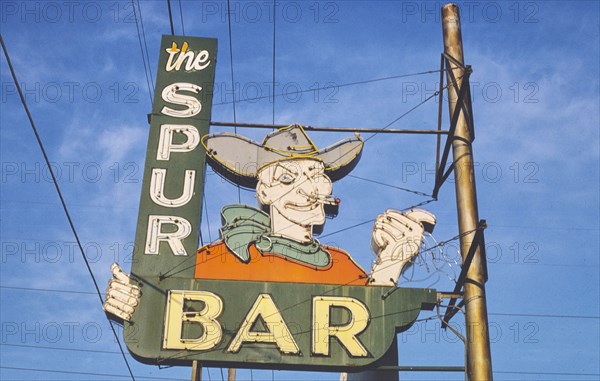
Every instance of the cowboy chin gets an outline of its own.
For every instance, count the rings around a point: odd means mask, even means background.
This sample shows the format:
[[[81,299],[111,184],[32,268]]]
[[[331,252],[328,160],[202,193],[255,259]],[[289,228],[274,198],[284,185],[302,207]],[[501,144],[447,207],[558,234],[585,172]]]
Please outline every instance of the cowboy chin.
[[[220,230],[220,239],[199,249],[196,257],[195,278],[276,282],[316,283],[350,285],[395,285],[402,272],[418,253],[424,231],[432,232],[436,221],[432,213],[415,208],[404,213],[389,209],[376,218],[371,239],[371,246],[377,258],[368,274],[342,249],[320,244],[313,234],[321,232],[327,214],[335,215],[339,201],[332,196],[332,183],[343,178],[355,167],[360,158],[364,142],[359,136],[353,136],[319,150],[300,125],[295,124],[270,133],[259,143],[239,135],[227,133],[217,133],[204,136],[201,141],[207,153],[208,163],[216,172],[239,186],[256,189],[258,208],[239,204],[225,206],[221,213],[223,225]],[[128,278],[115,263],[112,268],[114,278],[109,283],[104,310],[128,321],[140,298],[138,288],[130,284]],[[122,298],[115,289],[120,289],[136,298]]]

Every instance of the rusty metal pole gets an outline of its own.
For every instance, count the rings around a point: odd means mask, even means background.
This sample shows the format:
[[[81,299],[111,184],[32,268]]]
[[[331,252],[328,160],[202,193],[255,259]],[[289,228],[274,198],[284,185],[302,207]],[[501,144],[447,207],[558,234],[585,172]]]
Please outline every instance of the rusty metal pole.
[[[202,379],[202,365],[199,365],[197,361],[193,361],[192,364],[192,372],[191,381],[201,381]]]
[[[461,254],[464,260],[470,248],[479,222],[472,150],[472,138],[464,112],[457,110],[459,95],[456,87],[449,85],[448,90],[450,121],[455,113],[460,112],[457,121],[455,135],[452,141],[453,158],[455,165],[455,183],[460,241]],[[484,259],[479,246],[475,253],[465,279],[464,288],[464,296],[466,312],[466,337],[467,355],[466,364],[469,381],[493,380],[492,372],[485,287]],[[452,84],[453,77],[459,90],[462,85],[465,72],[459,9],[457,5],[450,3],[442,7],[442,20],[444,47],[445,54],[450,57],[447,75],[448,83]],[[466,93],[464,100],[466,106],[470,109],[470,93]]]
[[[234,368],[229,368],[228,371],[228,381],[236,381],[236,369]]]

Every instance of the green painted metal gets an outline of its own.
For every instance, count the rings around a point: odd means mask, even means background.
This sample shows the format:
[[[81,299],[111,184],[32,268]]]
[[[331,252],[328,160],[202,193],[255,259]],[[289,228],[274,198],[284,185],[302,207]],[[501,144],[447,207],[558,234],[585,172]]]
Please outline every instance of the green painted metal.
[[[132,272],[141,276],[156,276],[167,273],[175,267],[195,256],[198,242],[198,234],[201,215],[206,153],[203,147],[199,143],[192,152],[172,152],[169,160],[157,160],[157,154],[161,125],[166,124],[195,126],[201,136],[208,133],[211,115],[217,48],[217,39],[163,35],[161,44],[154,99],[140,202],[138,221],[133,258]],[[182,242],[188,256],[175,256],[165,241],[160,243],[160,253],[156,255],[145,254],[148,225],[149,215],[161,215],[181,217],[191,224],[191,232]],[[150,197],[150,179],[153,167],[167,170],[164,193],[168,198],[175,198],[181,195],[185,170],[195,170],[196,174],[193,194],[190,201],[184,205],[174,208],[157,205]],[[165,115],[162,111],[165,106],[179,110],[185,107],[165,101],[162,96],[163,90],[169,85],[184,82],[203,87],[198,95],[183,91],[183,95],[192,95],[200,101],[202,108],[196,116],[182,118]],[[174,42],[181,49],[186,43],[188,52],[200,52],[204,50],[209,54],[210,64],[202,70],[185,70],[185,64],[178,70],[167,71],[166,67],[169,56],[167,49],[172,47]],[[173,143],[182,144],[187,140],[183,133],[174,133]],[[179,275],[193,277],[194,267],[180,271]]]
[[[436,302],[436,291],[431,289],[395,288],[391,293],[389,287],[375,286],[341,286],[337,285],[234,281],[221,281],[170,277],[163,280],[156,278],[144,278],[142,283],[143,301],[137,309],[131,322],[125,324],[125,341],[130,352],[140,361],[151,364],[184,365],[196,360],[207,366],[318,370],[331,371],[367,367],[383,356],[389,348],[398,332],[408,329],[423,309],[431,310]],[[223,300],[223,312],[217,319],[223,328],[223,338],[214,349],[205,351],[163,349],[164,322],[165,318],[164,308],[167,298],[167,290],[200,290],[215,293]],[[335,338],[330,338],[330,356],[311,354],[312,322],[312,301],[315,296],[335,296],[355,298],[366,306],[370,316],[367,328],[357,336],[369,353],[367,357],[352,357]],[[229,353],[227,349],[248,312],[260,294],[269,294],[274,301],[300,349],[300,354],[292,355],[282,354],[273,343],[246,343],[238,353]],[[330,325],[344,325],[349,321],[350,315],[344,308],[331,308]],[[198,327],[191,326],[188,334],[193,338],[202,334]],[[262,327],[254,327],[257,332]]]

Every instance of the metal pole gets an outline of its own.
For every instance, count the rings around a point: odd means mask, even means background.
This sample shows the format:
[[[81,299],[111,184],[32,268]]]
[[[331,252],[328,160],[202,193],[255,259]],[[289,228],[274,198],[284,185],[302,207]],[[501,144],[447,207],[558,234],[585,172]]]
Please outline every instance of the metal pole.
[[[415,134],[434,135],[447,135],[449,131],[443,130],[430,130],[408,129],[371,128],[351,127],[327,127],[319,126],[301,125],[305,131],[343,132],[348,132],[352,133],[356,132],[365,133],[373,133],[375,134],[384,133]],[[289,126],[289,124],[264,124],[252,123],[230,122],[211,121],[210,126],[229,127],[254,128],[269,129],[277,129]]]
[[[192,372],[191,381],[201,381],[202,379],[202,366],[198,364],[198,362],[197,361],[193,361],[192,364]]]
[[[459,10],[458,5],[449,3],[441,7],[444,45],[444,52],[448,58],[449,69],[447,73],[448,84],[456,80],[457,86],[448,85],[449,111],[451,121],[455,112],[461,112],[457,120],[455,135],[452,141],[453,158],[455,165],[455,183],[460,241],[461,255],[465,256],[469,251],[479,221],[472,152],[472,138],[464,112],[457,109],[458,91],[461,87],[465,73]],[[493,380],[492,372],[485,289],[484,262],[480,248],[478,246],[468,270],[464,285],[464,296],[466,311],[466,350],[467,354],[466,365],[469,380]],[[464,101],[466,106],[470,109],[471,96],[465,96]]]
[[[236,381],[236,369],[234,368],[229,368],[228,371],[228,381]]]

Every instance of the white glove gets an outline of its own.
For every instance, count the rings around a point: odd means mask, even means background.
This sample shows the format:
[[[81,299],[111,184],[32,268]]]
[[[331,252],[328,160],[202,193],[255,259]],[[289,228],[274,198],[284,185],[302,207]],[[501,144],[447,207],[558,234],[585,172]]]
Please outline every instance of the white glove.
[[[105,311],[125,321],[129,321],[136,307],[139,303],[141,292],[138,286],[131,284],[130,277],[122,271],[118,264],[114,263],[111,266],[111,271],[114,277],[108,281],[109,284],[106,293],[106,298],[103,307]]]
[[[404,213],[390,209],[377,216],[372,233],[371,247],[377,257],[369,276],[371,285],[395,285],[402,272],[418,253],[422,242],[424,231],[432,232],[436,222],[435,215],[421,209],[413,209]]]

